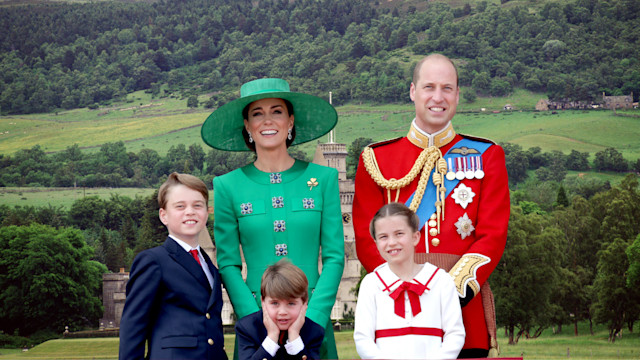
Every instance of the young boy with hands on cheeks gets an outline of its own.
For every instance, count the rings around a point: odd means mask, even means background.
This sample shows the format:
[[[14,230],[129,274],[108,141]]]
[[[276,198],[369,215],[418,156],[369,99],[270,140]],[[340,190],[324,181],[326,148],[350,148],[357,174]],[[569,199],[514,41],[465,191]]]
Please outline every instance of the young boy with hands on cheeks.
[[[318,359],[320,347],[324,337],[324,328],[312,321],[306,321],[306,315],[308,296],[308,281],[303,271],[292,263],[284,259],[268,267],[264,273],[261,282],[262,310],[244,317],[237,322],[236,329],[239,351],[239,359]]]
[[[354,337],[357,353],[364,359],[455,359],[464,345],[465,333],[460,305],[453,280],[447,272],[429,263],[417,264],[414,259],[415,247],[420,240],[419,220],[416,214],[403,204],[394,202],[383,206],[375,215],[370,224],[370,231],[380,254],[386,262],[379,266],[362,280],[356,307]]]

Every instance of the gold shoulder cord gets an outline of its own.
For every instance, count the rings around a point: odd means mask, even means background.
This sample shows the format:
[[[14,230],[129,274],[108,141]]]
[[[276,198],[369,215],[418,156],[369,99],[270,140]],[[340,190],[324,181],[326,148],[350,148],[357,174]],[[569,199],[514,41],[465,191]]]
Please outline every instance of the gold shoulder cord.
[[[393,178],[389,179],[385,179],[379,168],[373,149],[367,146],[363,152],[363,162],[367,171],[375,182],[383,188],[387,189],[387,202],[391,202],[391,190],[396,190],[395,200],[397,203],[400,193],[400,189],[410,184],[416,177],[420,171],[421,174],[416,191],[409,208],[415,212],[420,204],[424,194],[432,169],[436,166],[436,170],[433,175],[433,182],[436,187],[436,199],[435,204],[438,223],[438,233],[440,233],[440,221],[444,219],[444,198],[446,190],[444,186],[444,176],[447,171],[447,165],[439,148],[432,146],[425,148],[420,154],[409,172],[402,178],[398,180]]]

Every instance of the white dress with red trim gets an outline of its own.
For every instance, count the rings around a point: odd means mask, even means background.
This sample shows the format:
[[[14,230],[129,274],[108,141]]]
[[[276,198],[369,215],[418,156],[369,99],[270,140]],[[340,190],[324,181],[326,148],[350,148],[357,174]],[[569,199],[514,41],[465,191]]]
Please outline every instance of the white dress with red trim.
[[[364,277],[360,287],[355,316],[354,338],[358,355],[364,359],[455,359],[465,343],[465,332],[457,291],[453,281],[447,272],[427,262],[411,282],[404,282],[392,272],[386,262]]]

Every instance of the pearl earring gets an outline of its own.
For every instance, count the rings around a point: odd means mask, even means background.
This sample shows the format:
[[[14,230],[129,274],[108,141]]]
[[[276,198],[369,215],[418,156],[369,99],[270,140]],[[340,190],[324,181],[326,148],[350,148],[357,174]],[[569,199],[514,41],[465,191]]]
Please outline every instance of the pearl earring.
[[[291,140],[292,138],[292,129],[291,127],[288,131],[288,137],[287,135],[288,140]]]
[[[249,141],[249,143],[253,143],[254,141],[251,135],[251,133],[248,133]]]

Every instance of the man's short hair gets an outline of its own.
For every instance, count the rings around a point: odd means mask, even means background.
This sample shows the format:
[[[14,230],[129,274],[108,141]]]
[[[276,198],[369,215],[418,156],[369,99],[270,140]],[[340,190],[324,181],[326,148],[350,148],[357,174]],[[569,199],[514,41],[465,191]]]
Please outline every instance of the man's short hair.
[[[172,187],[179,185],[183,185],[202,194],[205,200],[205,203],[208,203],[209,193],[205,183],[200,179],[192,175],[173,172],[168,177],[166,181],[160,186],[157,199],[159,208],[165,209],[167,201],[167,194]]]
[[[262,276],[261,287],[261,294],[262,298],[269,297],[277,299],[288,299],[301,298],[304,303],[308,300],[308,281],[306,276],[302,270],[286,259],[283,259],[268,267]]]
[[[459,80],[458,71],[456,66],[450,58],[444,55],[438,53],[434,53],[424,57],[417,63],[414,69],[412,81],[415,86],[419,79],[419,75],[422,65],[428,60],[432,58],[437,58],[444,59],[451,63],[454,69],[456,76],[456,86],[459,87]]]

